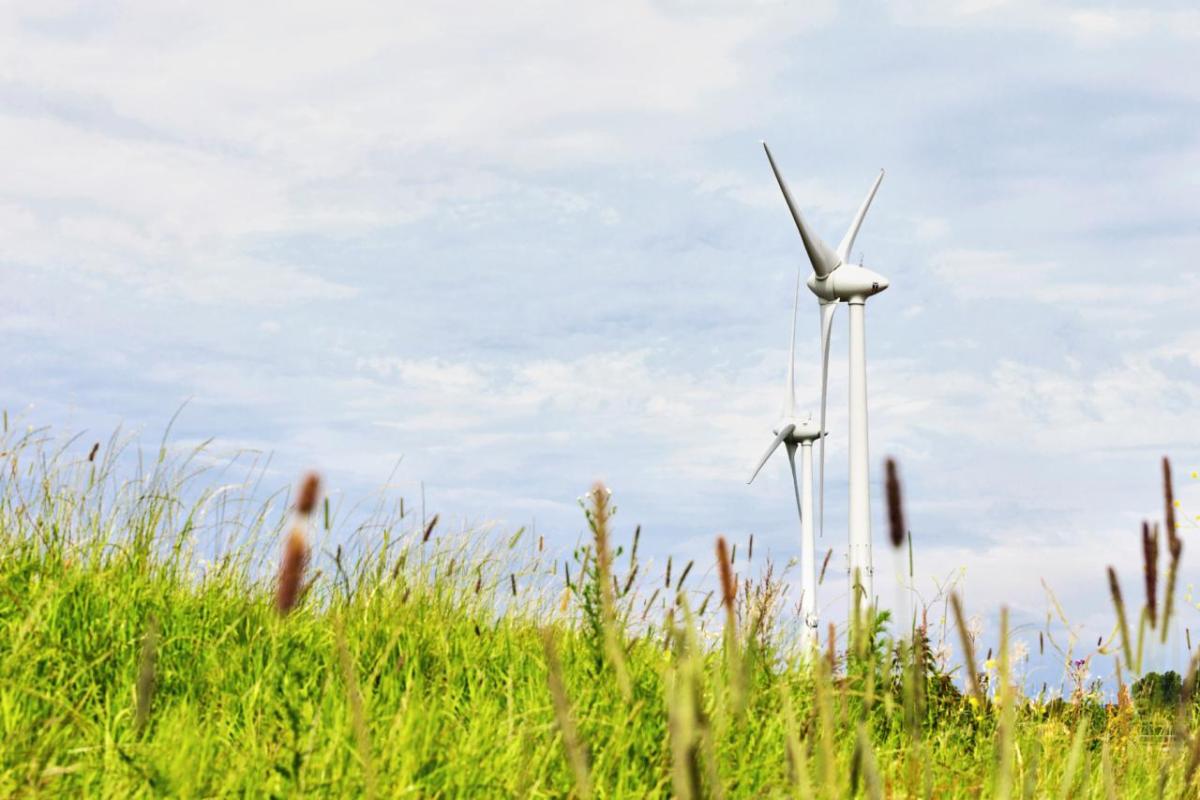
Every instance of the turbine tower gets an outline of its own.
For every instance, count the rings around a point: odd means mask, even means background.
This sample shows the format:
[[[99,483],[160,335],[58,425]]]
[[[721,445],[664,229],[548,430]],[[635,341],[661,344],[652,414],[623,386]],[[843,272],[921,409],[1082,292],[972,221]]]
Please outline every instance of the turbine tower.
[[[815,545],[812,517],[813,502],[812,481],[812,442],[822,437],[821,429],[814,424],[810,413],[803,421],[797,417],[795,406],[795,369],[796,320],[798,315],[800,280],[798,273],[797,278],[791,327],[791,339],[782,419],[774,430],[775,438],[757,464],[748,482],[752,483],[770,457],[781,443],[785,445],[791,470],[792,480],[801,526],[801,588],[800,611],[803,622],[801,645],[807,649],[818,641],[817,629],[819,622],[817,607]],[[798,447],[801,451],[801,474],[798,481],[795,456]]]
[[[792,197],[767,144],[763,141],[763,147],[797,228],[813,271],[806,284],[818,299],[821,315],[822,376],[820,431],[825,427],[830,337],[833,318],[838,304],[844,301],[849,307],[849,510],[848,523],[850,576],[868,604],[873,602],[873,570],[871,552],[865,322],[866,299],[885,290],[889,284],[885,277],[861,266],[847,263],[855,239],[884,175],[881,170],[836,250],[832,250],[808,227]],[[825,446],[822,437],[820,460],[821,529],[823,533]]]

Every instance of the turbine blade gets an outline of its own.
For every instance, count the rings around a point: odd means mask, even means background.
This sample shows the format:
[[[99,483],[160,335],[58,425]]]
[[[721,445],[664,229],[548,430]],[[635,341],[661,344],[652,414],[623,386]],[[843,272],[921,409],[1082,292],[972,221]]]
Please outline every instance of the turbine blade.
[[[853,220],[851,225],[838,247],[836,253],[839,263],[849,262],[850,252],[861,225],[884,176],[882,168]]]
[[[799,520],[803,523],[803,511],[797,474],[795,460],[795,456],[797,445],[793,442],[789,441],[786,446],[793,482],[794,491],[796,500]]]
[[[760,460],[757,464],[747,484],[751,484],[757,476],[768,459],[782,442],[790,436],[795,427],[795,423],[789,423],[781,428],[779,432]]]
[[[790,348],[787,375],[787,384],[785,388],[785,408],[784,413],[785,417],[790,418],[795,417],[795,358],[796,330],[801,283],[799,270],[797,274],[792,323],[791,327]]]
[[[780,187],[803,242],[814,271],[819,278],[824,278],[839,266],[840,262],[837,255],[814,233],[810,231],[792,197],[784,179],[777,167],[765,140],[763,146],[775,177]]]
[[[819,505],[819,533],[823,538],[824,512],[824,494],[826,451],[826,421],[828,378],[832,322],[839,301],[820,301],[821,319],[821,336],[822,370],[820,404]]]

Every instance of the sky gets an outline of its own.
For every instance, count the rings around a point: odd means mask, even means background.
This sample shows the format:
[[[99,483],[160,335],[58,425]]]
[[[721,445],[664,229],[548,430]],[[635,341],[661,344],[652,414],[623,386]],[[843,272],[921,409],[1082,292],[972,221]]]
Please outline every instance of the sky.
[[[775,458],[751,488],[744,483],[781,410],[794,279],[810,267],[758,142],[768,140],[813,228],[836,244],[879,168],[888,171],[854,252],[892,284],[868,304],[867,323],[875,548],[881,598],[893,592],[879,481],[885,454],[900,459],[921,596],[958,574],[968,604],[994,630],[998,606],[1009,605],[1028,639],[1047,614],[1046,580],[1086,640],[1112,625],[1103,569],[1114,563],[1134,597],[1140,585],[1140,520],[1161,517],[1160,456],[1174,458],[1188,551],[1200,554],[1200,318],[1200,269],[1191,258],[1200,243],[1200,13],[1192,3],[1081,3],[990,0],[752,2],[615,0],[605,3],[175,4],[7,3],[0,16],[0,404],[23,423],[102,437],[119,425],[155,441],[184,402],[172,435],[180,445],[214,436],[217,452],[271,452],[271,479],[285,487],[306,467],[321,469],[333,494],[352,497],[383,488],[468,526],[533,524],[556,547],[570,548],[585,529],[576,499],[598,478],[614,489],[622,530],[642,524],[645,553],[709,562],[717,533],[791,559],[799,540],[785,459]],[[823,594],[831,619],[844,590],[846,491],[846,317],[834,326],[825,547],[836,551]],[[818,408],[817,307],[802,298],[796,373],[801,408]],[[1185,587],[1200,561],[1185,550]],[[1183,620],[1200,628],[1200,610],[1187,605]]]

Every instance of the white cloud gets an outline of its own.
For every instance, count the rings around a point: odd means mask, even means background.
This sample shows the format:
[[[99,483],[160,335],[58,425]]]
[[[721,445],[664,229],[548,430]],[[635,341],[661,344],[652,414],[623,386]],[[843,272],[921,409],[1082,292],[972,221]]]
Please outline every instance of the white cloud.
[[[931,275],[941,281],[957,298],[973,300],[1011,300],[1056,306],[1068,313],[1103,322],[1125,322],[1142,320],[1152,317],[1181,297],[1200,291],[1200,273],[1184,273],[1180,280],[1166,281],[1148,279],[1141,269],[1129,271],[1124,280],[1102,279],[1103,275],[1081,280],[1078,275],[1091,271],[1090,265],[1079,266],[1038,259],[1036,255],[1024,257],[1010,251],[988,251],[957,249],[935,253],[931,259]]]
[[[1117,7],[1110,3],[1087,8],[1085,3],[1039,2],[1035,0],[935,0],[931,1],[891,0],[889,4],[894,18],[903,24],[930,26],[987,26],[993,28],[1018,28],[1047,31],[1067,35],[1082,44],[1100,46],[1116,40],[1163,36],[1187,40],[1200,37],[1200,12],[1190,9],[1166,9],[1150,5]]]
[[[620,2],[607,4],[252,6],[220,2],[189,10],[138,2],[112,7],[58,3],[0,12],[0,258],[7,397],[88,421],[161,419],[184,396],[199,432],[279,451],[281,479],[314,464],[348,487],[383,480],[403,454],[397,485],[409,494],[421,479],[438,509],[484,519],[539,513],[566,539],[579,523],[571,498],[601,473],[628,499],[622,512],[648,524],[647,548],[708,558],[714,531],[751,531],[791,553],[794,520],[782,462],[743,486],[779,412],[791,278],[802,251],[756,142],[769,135],[795,192],[827,238],[836,241],[879,162],[890,175],[860,244],[894,283],[873,307],[870,371],[873,454],[898,453],[911,477],[919,562],[933,572],[967,565],[973,606],[1014,598],[1034,609],[1036,572],[1094,614],[1096,566],[1127,551],[1121,531],[1155,509],[1153,462],[1160,448],[1192,448],[1200,346],[1187,305],[1200,280],[1179,256],[1191,246],[1196,81],[1186,37],[1195,35],[1194,13],[987,0],[892,5],[890,18],[866,18],[828,4]],[[844,330],[839,318],[830,393],[830,527],[844,507],[845,405]],[[816,408],[812,307],[803,307],[798,380],[803,406]],[[1065,326],[1079,347],[1016,349],[1015,335],[1041,336]],[[1046,569],[1019,571],[1034,548]]]

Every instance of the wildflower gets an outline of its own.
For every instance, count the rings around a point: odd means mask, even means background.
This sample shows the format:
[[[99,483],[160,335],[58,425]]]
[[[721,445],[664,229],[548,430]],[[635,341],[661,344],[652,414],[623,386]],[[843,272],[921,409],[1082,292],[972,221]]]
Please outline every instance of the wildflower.
[[[1086,658],[1067,662],[1067,671],[1069,679],[1074,683],[1075,687],[1072,697],[1077,700],[1081,698],[1085,695],[1085,687],[1091,677],[1089,666],[1090,658]]]
[[[1026,660],[1029,655],[1029,650],[1027,644],[1021,640],[1017,640],[1012,643],[1011,649],[1013,662],[1020,662]]]
[[[994,658],[990,658],[984,661],[984,669],[987,671],[992,672],[997,669],[997,663]]]
[[[984,628],[984,622],[981,616],[975,615],[968,620],[967,630],[973,639],[977,639],[982,635]]]

